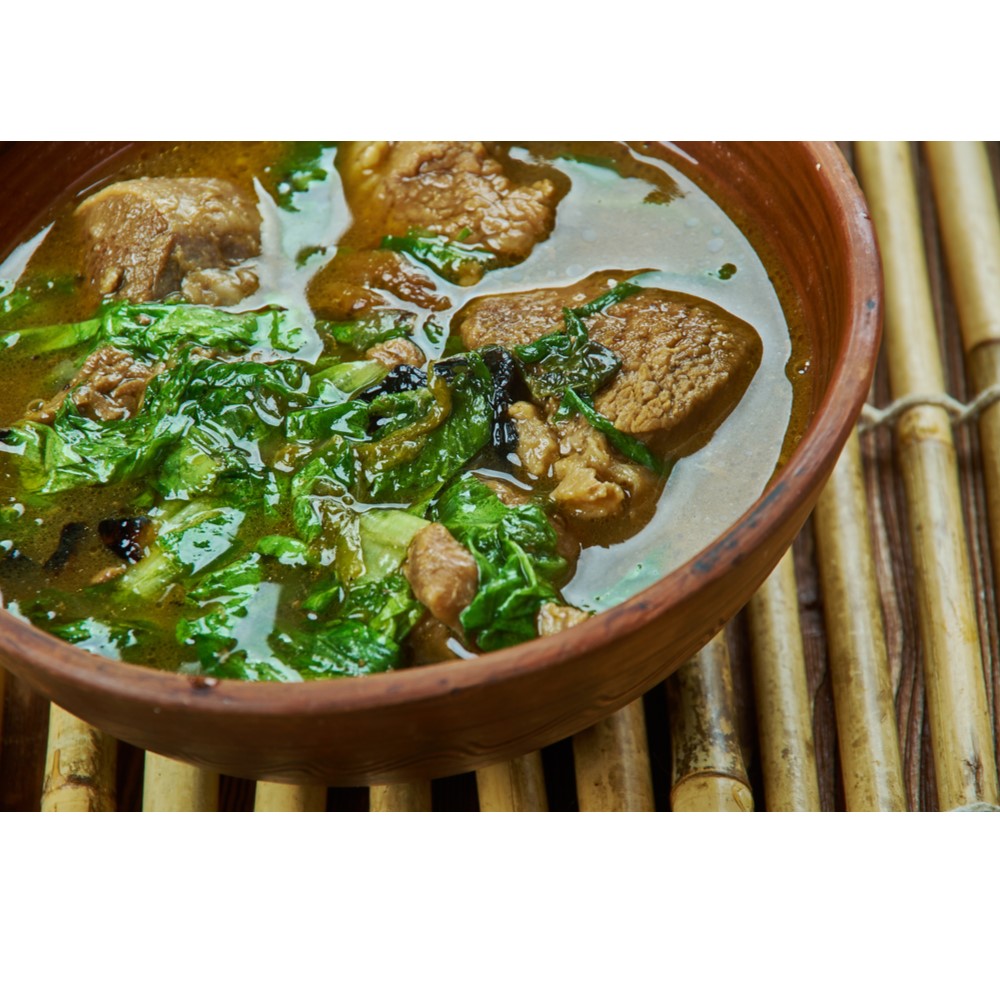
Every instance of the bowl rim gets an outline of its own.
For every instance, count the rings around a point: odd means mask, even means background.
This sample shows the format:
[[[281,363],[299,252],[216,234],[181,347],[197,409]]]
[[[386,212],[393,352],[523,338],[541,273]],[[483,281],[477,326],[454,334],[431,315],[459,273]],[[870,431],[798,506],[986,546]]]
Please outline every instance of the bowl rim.
[[[843,318],[843,343],[825,392],[797,446],[759,499],[720,536],[677,568],[632,597],[567,631],[468,659],[450,661],[382,674],[292,683],[276,681],[244,681],[175,674],[90,653],[45,632],[0,607],[0,658],[31,662],[33,679],[44,691],[52,681],[67,680],[90,696],[106,696],[159,712],[185,711],[197,705],[198,714],[267,718],[278,716],[334,716],[359,711],[408,705],[473,688],[501,683],[519,675],[543,669],[571,669],[575,653],[612,644],[618,634],[644,627],[689,596],[692,590],[713,586],[745,552],[765,544],[775,527],[793,518],[803,489],[819,489],[825,476],[831,444],[840,450],[854,427],[872,377],[880,340],[883,294],[877,243],[864,198],[853,172],[835,143],[801,143],[805,153],[815,158],[817,180],[838,210],[835,221],[842,227],[849,256],[847,274],[850,308]],[[202,696],[208,688],[215,693],[210,699]],[[684,149],[684,143],[669,143],[670,147]]]

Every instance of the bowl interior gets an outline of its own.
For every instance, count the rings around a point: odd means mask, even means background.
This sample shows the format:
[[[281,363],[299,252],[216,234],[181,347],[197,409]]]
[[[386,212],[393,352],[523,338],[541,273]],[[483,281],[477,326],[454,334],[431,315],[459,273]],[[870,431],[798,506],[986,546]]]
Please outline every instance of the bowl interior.
[[[832,143],[680,143],[666,147],[666,155],[729,212],[770,267],[787,308],[798,311],[792,322],[811,339],[815,394],[808,424],[794,452],[757,503],[731,527],[690,561],[631,599],[560,635],[476,658],[369,677],[293,685],[191,679],[97,657],[55,639],[0,610],[0,661],[64,708],[120,738],[151,750],[242,777],[358,784],[442,776],[535,749],[578,731],[641,694],[682,664],[742,606],[778,561],[809,514],[865,399],[877,353],[881,320],[881,282],[876,245],[864,202],[848,167]],[[54,199],[67,190],[78,191],[124,143],[60,143],[0,145],[0,187],[19,192],[0,217],[0,258],[19,242]]]

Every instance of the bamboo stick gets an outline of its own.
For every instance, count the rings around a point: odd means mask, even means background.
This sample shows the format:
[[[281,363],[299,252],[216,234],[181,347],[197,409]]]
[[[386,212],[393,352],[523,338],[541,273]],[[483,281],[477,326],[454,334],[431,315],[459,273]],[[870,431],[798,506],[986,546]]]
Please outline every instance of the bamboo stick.
[[[1000,218],[988,156],[982,142],[930,142],[925,144],[951,280],[955,293],[965,351],[970,354],[980,345],[1000,340]]]
[[[752,653],[752,670],[756,702],[766,806],[769,811],[816,811],[820,809],[819,787],[815,756],[811,710],[798,608],[798,598],[793,555],[790,549],[750,602],[748,608]]]
[[[981,143],[955,143],[933,142],[926,146],[949,273],[957,305],[969,379],[976,395],[1000,383],[1000,217],[987,153]],[[1000,407],[991,406],[979,415],[982,464],[987,495],[987,512],[994,579],[1000,581]]]
[[[254,811],[259,812],[325,812],[327,791],[324,786],[288,784],[260,781],[256,783]]]
[[[816,509],[814,523],[829,652],[829,660],[846,805],[850,811],[902,811],[907,808],[891,678],[876,574],[874,551],[868,521],[860,444],[856,433],[851,436]]]
[[[931,740],[940,808],[948,810],[980,802],[998,804],[998,782],[958,477],[957,459],[948,414],[939,406],[918,404],[904,413],[896,427],[896,439],[908,511]],[[895,397],[943,393],[945,386],[923,244],[911,150],[907,143],[858,143],[856,158],[882,248],[886,288],[885,344],[892,392]]]
[[[49,729],[44,779],[40,805],[42,811],[94,812],[114,811],[116,806],[115,776],[117,753],[117,743],[113,738],[95,729],[53,704],[50,708]]]
[[[217,774],[149,752],[145,757],[143,795],[143,812],[212,812],[218,809],[219,782]]]
[[[748,812],[754,809],[753,797],[747,776],[737,732],[735,703],[728,647],[722,631],[696,655],[667,680],[666,685],[672,747],[672,788],[670,798],[672,811],[723,812]]]
[[[579,811],[654,811],[655,803],[647,744],[645,719],[642,698],[637,700],[573,738],[573,744]]]
[[[432,808],[432,786],[430,781],[422,781],[379,786],[371,786],[370,791],[369,808],[371,812],[429,812]]]
[[[534,752],[510,761],[488,766],[477,771],[476,775],[480,812],[543,812],[548,810],[548,804],[541,753]]]

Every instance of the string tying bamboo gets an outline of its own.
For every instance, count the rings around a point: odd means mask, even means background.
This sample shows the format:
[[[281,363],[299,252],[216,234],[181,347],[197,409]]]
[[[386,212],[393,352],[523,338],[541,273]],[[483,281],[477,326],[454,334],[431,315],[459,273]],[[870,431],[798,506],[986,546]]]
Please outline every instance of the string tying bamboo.
[[[735,701],[729,655],[724,633],[719,633],[695,656],[668,679],[665,686],[669,713],[672,750],[672,785],[670,800],[673,811],[749,812],[754,810],[753,796],[747,776],[737,731]]]
[[[57,706],[51,705],[44,777],[40,806],[42,811],[94,812],[116,810],[115,776],[118,743],[112,738],[88,725]]]
[[[548,810],[548,804],[541,753],[534,752],[510,761],[488,766],[477,771],[476,776],[480,812],[543,812]]]
[[[321,812],[325,810],[327,790],[324,786],[287,784],[272,782],[260,781],[256,783],[254,811],[259,812]]]
[[[639,699],[574,737],[573,746],[579,811],[654,811],[655,803],[647,743],[643,699]]]
[[[856,433],[850,439],[816,507],[814,523],[829,651],[829,660],[846,805],[852,811],[901,811],[907,809],[891,679],[866,502],[860,446]]]
[[[939,406],[947,412],[953,425],[975,422],[1000,399],[1000,384],[994,383],[984,389],[967,405],[947,394],[939,393],[912,394],[896,400],[882,410],[866,403],[861,415],[859,430],[866,431],[885,426],[893,427],[905,412],[917,406]]]
[[[798,608],[798,598],[793,557],[790,549],[750,602],[748,608],[752,653],[752,670],[758,721],[766,806],[769,811],[816,811],[821,808],[815,756],[812,721]]]
[[[896,424],[896,440],[908,513],[931,740],[940,808],[947,810],[979,802],[998,803],[997,775],[961,502],[956,454],[948,415],[936,405],[909,408]],[[886,293],[885,346],[893,397],[923,393],[944,394],[945,386],[923,243],[911,149],[906,143],[860,143],[856,145],[857,161],[883,254]]]
[[[422,781],[379,786],[372,786],[369,791],[369,809],[373,812],[427,812],[432,810],[432,786],[430,781]]]
[[[219,797],[219,780],[217,774],[152,753],[146,752],[145,759],[143,794],[143,812],[217,812]]]

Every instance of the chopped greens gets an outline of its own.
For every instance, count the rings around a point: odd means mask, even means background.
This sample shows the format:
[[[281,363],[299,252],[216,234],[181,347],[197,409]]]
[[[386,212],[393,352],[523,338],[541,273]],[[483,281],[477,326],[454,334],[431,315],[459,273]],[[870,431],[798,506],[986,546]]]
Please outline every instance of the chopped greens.
[[[504,238],[532,228],[530,206],[504,223],[501,213],[468,227],[433,218],[407,229],[420,213],[366,217],[342,196],[352,179],[335,173],[335,143],[293,142],[268,166],[258,145],[241,153],[262,159],[251,180],[260,197],[259,258],[235,259],[255,273],[244,308],[185,303],[184,274],[209,269],[184,222],[163,262],[132,257],[90,274],[93,247],[77,246],[78,260],[39,240],[37,263],[8,264],[0,284],[0,353],[9,371],[21,371],[33,397],[6,408],[0,439],[0,585],[10,611],[91,652],[224,679],[283,681],[358,676],[398,669],[438,652],[443,641],[459,656],[503,649],[537,636],[542,608],[562,604],[579,546],[565,493],[588,490],[607,455],[550,425],[579,413],[624,458],[665,475],[669,466],[597,411],[594,401],[622,369],[622,357],[590,334],[603,313],[642,290],[638,279],[608,286],[601,271],[585,284],[608,289],[584,305],[562,309],[560,326],[525,344],[512,311],[493,340],[469,338],[463,312],[473,299],[445,283],[468,287],[520,257]],[[97,297],[121,269],[148,265],[181,272],[166,301],[140,303]],[[399,338],[411,341],[430,360],[392,366],[391,352],[372,348]],[[313,281],[339,252],[362,252],[345,280]],[[579,449],[576,483],[551,456]],[[469,220],[477,197],[475,184],[460,194]],[[491,274],[483,294],[507,292]],[[233,265],[219,233],[223,269]]]
[[[559,399],[561,416],[579,412],[627,458],[662,472],[662,466],[641,443],[617,430],[589,401],[621,367],[616,354],[589,338],[583,318],[634,293],[624,282],[582,308],[563,310],[563,328],[521,347],[456,354],[422,369],[324,355],[315,365],[287,356],[295,337],[280,309],[236,313],[180,304],[106,304],[92,320],[20,331],[7,341],[10,353],[71,354],[77,367],[105,346],[127,354],[150,372],[137,412],[124,419],[102,420],[77,406],[72,383],[53,403],[49,422],[24,418],[3,431],[3,451],[14,455],[25,500],[2,507],[5,551],[20,553],[16,535],[27,528],[26,510],[44,508],[47,497],[83,489],[123,488],[126,513],[144,497],[156,539],[108,581],[93,584],[117,610],[114,621],[61,611],[52,626],[58,633],[94,651],[125,657],[160,634],[155,621],[143,622],[143,608],[180,608],[173,630],[182,668],[230,678],[291,679],[376,672],[401,666],[408,634],[425,613],[403,571],[410,542],[430,520],[440,520],[474,556],[480,577],[475,597],[459,616],[467,640],[486,652],[534,637],[541,606],[561,602],[558,586],[568,569],[543,506],[533,502],[511,508],[463,468],[486,448],[505,457],[517,443],[507,410],[515,398]],[[413,335],[415,316],[389,308],[349,322],[325,324],[321,329],[348,358],[387,338]],[[36,621],[45,615],[41,597],[27,612]],[[261,635],[256,620],[274,620],[270,633]],[[290,607],[284,595],[290,586],[300,595]],[[438,253],[445,245],[436,237],[429,245]]]
[[[287,154],[270,168],[269,173],[273,184],[275,201],[279,208],[296,213],[298,209],[295,204],[295,196],[308,190],[312,184],[325,181],[328,175],[326,169],[321,164],[324,152],[336,144],[329,142],[292,142]]]
[[[576,316],[582,319],[597,314],[643,290],[641,286],[627,281],[621,281],[606,292],[591,301],[571,310]]]
[[[416,318],[414,314],[396,310],[377,310],[368,315],[353,320],[337,322],[324,321],[317,324],[317,329],[333,338],[337,343],[361,353],[378,344],[396,338],[408,338],[412,336],[415,326]]]
[[[498,265],[498,257],[491,250],[457,241],[450,241],[446,237],[411,229],[405,237],[385,236],[380,244],[382,248],[404,253],[433,270],[438,275],[455,284],[462,285],[474,284],[480,279],[485,271]]]
[[[533,395],[539,398],[559,396],[569,389],[579,390],[591,396],[616,375],[622,365],[619,357],[606,347],[589,339],[586,328],[573,310],[564,309],[565,330],[546,335],[528,344],[515,347],[514,352],[521,363],[522,373]]]
[[[510,507],[504,504],[490,488],[471,475],[465,475],[449,488],[434,504],[433,514],[476,559],[480,576],[476,597],[461,615],[461,623],[482,650],[493,650],[516,644],[537,635],[537,615],[543,603],[559,600],[556,584],[566,573],[567,563],[557,552],[558,539],[541,506],[531,503]]]

